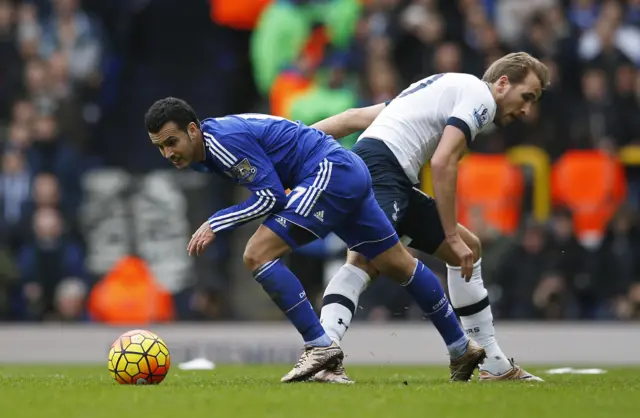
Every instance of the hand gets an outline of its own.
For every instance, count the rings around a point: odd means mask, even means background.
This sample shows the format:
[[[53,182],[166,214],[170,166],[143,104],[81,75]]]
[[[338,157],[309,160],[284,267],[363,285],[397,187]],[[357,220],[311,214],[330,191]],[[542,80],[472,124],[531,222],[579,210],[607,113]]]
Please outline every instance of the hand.
[[[215,235],[210,226],[208,220],[200,226],[200,227],[192,236],[187,248],[189,254],[191,257],[194,253],[198,255],[202,254],[207,246],[215,239]]]
[[[474,261],[473,260],[473,252],[460,237],[457,233],[456,235],[446,239],[451,249],[456,255],[458,257],[461,269],[461,275],[467,283],[471,279]]]
[[[24,294],[29,301],[33,303],[37,302],[42,296],[42,288],[40,284],[33,282],[31,282],[24,285]]]

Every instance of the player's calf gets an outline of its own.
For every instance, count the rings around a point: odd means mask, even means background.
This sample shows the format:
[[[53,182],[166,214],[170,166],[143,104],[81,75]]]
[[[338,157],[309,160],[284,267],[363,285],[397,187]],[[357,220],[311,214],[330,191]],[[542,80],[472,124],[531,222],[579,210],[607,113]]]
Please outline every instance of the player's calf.
[[[339,343],[344,336],[350,325],[358,306],[359,297],[378,274],[377,270],[361,255],[350,250],[347,255],[347,263],[342,266],[328,284],[323,295],[321,314],[321,322],[330,338]]]
[[[458,234],[474,253],[474,264],[471,276],[468,282],[462,277],[458,261],[446,242],[443,242],[434,255],[447,263],[448,275],[448,285],[451,302],[467,335],[483,347],[488,354],[480,369],[486,371],[491,375],[503,375],[512,369],[512,365],[497,343],[488,293],[484,286],[481,270],[481,261],[482,251],[480,239],[462,225],[458,225]]]
[[[259,283],[274,302],[296,328],[303,338],[306,348],[294,370],[287,375],[289,381],[307,377],[317,371],[324,364],[335,360],[342,352],[337,346],[332,348],[332,342],[325,332],[300,282],[286,266],[279,257],[289,251],[289,246],[277,235],[267,227],[261,226],[250,240],[245,251],[244,258],[245,265],[253,272],[254,279]]]
[[[451,358],[455,359],[464,355],[467,349],[469,340],[460,326],[449,301],[439,280],[431,270],[420,261],[416,259],[398,242],[396,245],[373,259],[372,263],[377,270],[398,282],[410,293],[423,311],[427,315],[439,332],[448,348]]]

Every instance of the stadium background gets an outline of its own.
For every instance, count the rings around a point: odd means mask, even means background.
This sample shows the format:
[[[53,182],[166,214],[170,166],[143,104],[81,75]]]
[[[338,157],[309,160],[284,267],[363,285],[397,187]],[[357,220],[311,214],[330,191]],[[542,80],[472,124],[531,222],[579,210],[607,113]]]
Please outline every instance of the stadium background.
[[[472,0],[103,0],[0,0],[0,320],[12,322],[75,322],[137,323],[187,321],[282,320],[282,316],[242,267],[242,250],[253,229],[248,225],[227,236],[221,235],[202,258],[189,258],[185,250],[190,235],[213,211],[245,198],[246,192],[219,179],[192,172],[175,172],[149,144],[142,120],[147,107],[156,99],[170,95],[187,99],[202,117],[244,112],[272,113],[311,123],[346,109],[389,100],[410,83],[429,74],[448,71],[468,72],[481,76],[489,62],[510,51],[526,50],[550,65],[553,83],[530,116],[503,131],[489,131],[477,138],[460,169],[460,219],[484,241],[483,274],[497,320],[632,320],[640,318],[640,280],[637,224],[640,205],[640,72],[640,1]],[[345,248],[333,237],[300,250],[287,259],[317,307],[330,274],[344,261]],[[401,288],[384,279],[374,283],[362,298],[356,320],[375,322],[420,319],[421,315]],[[424,260],[445,278],[445,268],[426,256]],[[429,192],[429,170],[425,167],[423,188]],[[357,135],[341,141],[348,148]]]

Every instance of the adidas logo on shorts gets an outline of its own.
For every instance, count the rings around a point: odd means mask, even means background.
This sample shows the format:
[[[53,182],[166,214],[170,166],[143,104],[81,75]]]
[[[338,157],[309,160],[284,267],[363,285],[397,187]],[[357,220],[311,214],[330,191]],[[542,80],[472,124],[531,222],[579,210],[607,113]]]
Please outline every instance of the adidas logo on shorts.
[[[322,210],[315,213],[314,212],[314,217],[318,219],[321,223],[322,222],[324,221],[323,216],[324,218],[324,211]]]

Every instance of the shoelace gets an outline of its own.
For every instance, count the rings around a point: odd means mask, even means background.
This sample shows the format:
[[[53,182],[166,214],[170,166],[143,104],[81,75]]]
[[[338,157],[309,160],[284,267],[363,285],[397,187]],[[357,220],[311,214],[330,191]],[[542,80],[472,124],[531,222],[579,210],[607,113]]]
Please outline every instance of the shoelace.
[[[300,357],[295,366],[296,369],[301,367],[304,362],[306,361],[310,354],[312,350],[312,348],[311,347],[303,349],[303,352]]]

